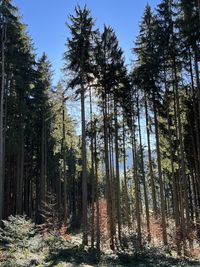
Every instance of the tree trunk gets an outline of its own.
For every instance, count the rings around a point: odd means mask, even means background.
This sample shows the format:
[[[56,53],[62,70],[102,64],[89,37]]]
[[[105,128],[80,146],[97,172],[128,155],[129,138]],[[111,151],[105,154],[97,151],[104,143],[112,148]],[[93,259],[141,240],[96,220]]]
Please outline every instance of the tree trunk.
[[[174,214],[176,230],[176,246],[178,255],[181,255],[181,251],[179,242],[180,228],[180,217],[178,201],[177,194],[176,180],[174,164],[174,154],[175,154],[172,143],[172,134],[170,124],[170,105],[169,90],[167,86],[166,79],[166,72],[164,69],[165,86],[165,90],[167,98],[167,120],[168,136],[170,151],[170,158],[172,177],[172,186],[173,202]]]
[[[118,231],[118,237],[120,244],[121,242],[121,214],[120,209],[121,211],[120,194],[120,182],[119,165],[119,155],[118,138],[119,140],[118,133],[118,122],[117,115],[118,117],[117,110],[117,104],[115,100],[114,102],[114,116],[115,126],[114,124],[115,130],[115,158],[116,176],[116,182],[117,188],[116,192],[117,196],[117,213]]]
[[[94,212],[95,194],[95,180],[94,163],[94,141],[93,130],[94,132],[93,117],[92,100],[92,94],[91,90],[92,90],[90,87],[90,125],[91,123],[90,130],[90,136],[91,150],[91,167],[92,191],[92,210],[91,227],[91,246],[93,249],[94,245],[94,228],[95,224],[94,219]]]
[[[149,208],[149,204],[147,188],[145,176],[144,161],[143,149],[142,144],[141,126],[140,119],[140,113],[139,104],[138,95],[137,97],[137,109],[138,123],[139,137],[139,141],[140,151],[141,159],[142,177],[142,181],[144,192],[145,207],[146,215],[147,230],[148,234],[148,239],[149,243],[151,241],[150,224]]]
[[[66,138],[65,125],[65,106],[64,91],[62,94],[62,126],[63,130],[62,135],[62,148],[63,166],[63,182],[64,180],[63,189],[63,200],[64,218],[64,223],[66,226],[67,222],[67,189],[66,172],[66,143],[65,136]]]
[[[6,33],[5,26],[3,26],[2,29],[2,41],[1,39],[2,47],[1,52],[2,56],[2,60],[1,81],[0,109],[0,227],[2,224],[3,215],[4,199],[4,104],[5,84],[5,41],[5,37]]]
[[[46,185],[45,176],[45,117],[43,113],[42,124],[42,128],[41,145],[41,168],[40,185],[40,205],[39,203],[40,213],[41,213],[43,209],[45,202]],[[41,215],[41,222],[43,222],[43,218]]]
[[[129,227],[130,227],[130,208],[128,198],[128,189],[127,180],[126,163],[126,152],[125,135],[126,135],[125,130],[125,124],[123,120],[123,167],[124,179],[125,195],[125,212],[126,222]],[[124,119],[125,121],[125,118]]]
[[[158,213],[156,197],[156,192],[154,179],[152,163],[151,151],[150,134],[150,124],[148,112],[147,102],[146,95],[145,96],[145,108],[146,126],[147,137],[148,151],[148,155],[149,169],[150,179],[152,195],[153,205],[153,211],[155,218],[157,217]]]
[[[112,213],[113,215],[112,204],[111,190],[110,177],[109,160],[108,141],[108,125],[107,106],[107,97],[105,94],[103,101],[104,104],[103,109],[104,130],[104,143],[105,163],[106,181],[106,196],[108,212],[109,217],[109,221],[110,239],[110,246],[113,251],[114,249],[114,231],[113,218]]]
[[[96,187],[95,185],[96,189],[96,247],[99,253],[100,251],[100,219],[99,201],[99,196],[98,175],[98,167],[97,150],[97,143],[96,126],[96,122],[94,125],[95,136],[94,139],[94,155],[95,169],[95,173],[96,181],[95,179]]]
[[[83,245],[87,245],[88,243],[88,234],[87,215],[87,178],[86,159],[86,131],[85,112],[85,89],[82,83],[81,92],[81,110],[82,130],[82,213],[83,233]]]
[[[133,93],[132,96],[132,121],[131,134],[132,152],[133,170],[133,178],[135,186],[135,193],[136,211],[137,230],[138,238],[138,244],[140,248],[142,245],[142,239],[141,224],[140,205],[140,187],[139,182],[138,169],[137,164],[138,166],[137,151],[137,147],[135,133],[134,116],[133,97]]]
[[[165,209],[165,203],[164,192],[164,188],[162,176],[161,162],[160,145],[158,129],[158,123],[157,114],[157,110],[155,101],[156,101],[155,97],[155,93],[153,93],[153,105],[154,113],[155,131],[156,142],[157,156],[158,172],[160,191],[161,209],[161,216],[162,226],[163,244],[166,245],[167,245],[167,235],[166,226]]]
[[[192,59],[191,50],[189,46],[188,51],[189,49],[188,55],[189,53],[189,59],[190,77],[192,89],[193,111],[194,116],[194,120],[195,130],[193,131],[192,127],[190,127],[192,132],[194,132],[195,133],[191,135],[194,136],[195,136],[196,143],[196,147],[194,141],[193,142],[193,151],[195,170],[196,174],[198,177],[198,187],[200,191],[200,143],[199,128],[200,126],[198,122],[198,111],[196,108],[196,98],[194,81],[194,77],[192,63]],[[198,96],[198,104],[199,103],[200,99]],[[199,104],[198,105],[198,107],[200,107]]]
[[[24,173],[24,132],[22,118],[20,118],[20,125],[19,142],[18,161],[17,167],[18,169],[17,181],[16,196],[16,214],[22,214],[23,212],[23,191]],[[21,117],[24,115],[20,114]],[[23,112],[22,110],[21,114]]]
[[[176,61],[174,57],[173,60],[173,67],[172,74],[174,82],[173,87],[174,85],[175,95],[175,99],[177,115],[177,126],[180,148],[180,157],[181,171],[181,175],[183,187],[183,201],[185,210],[186,222],[186,236],[187,238],[187,234],[190,227],[189,210],[188,203],[187,184],[186,171],[185,162],[184,149],[183,140],[182,127],[181,116],[180,105],[178,87],[178,81],[177,72]]]

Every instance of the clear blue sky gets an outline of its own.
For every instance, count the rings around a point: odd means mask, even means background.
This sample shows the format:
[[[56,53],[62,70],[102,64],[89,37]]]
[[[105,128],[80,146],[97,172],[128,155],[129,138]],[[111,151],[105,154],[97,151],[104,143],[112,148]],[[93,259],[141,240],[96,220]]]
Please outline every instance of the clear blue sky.
[[[61,76],[60,68],[61,68],[63,64],[62,59],[65,48],[65,43],[69,33],[65,23],[68,19],[68,14],[73,14],[75,5],[78,4],[82,7],[85,3],[90,9],[93,16],[96,20],[96,26],[102,30],[103,24],[109,25],[115,30],[121,46],[124,51],[127,63],[129,63],[132,57],[131,52],[135,38],[137,35],[139,30],[138,26],[146,4],[147,4],[147,0],[75,0],[13,0],[13,3],[18,7],[23,18],[23,22],[28,25],[28,31],[32,38],[35,45],[36,51],[39,56],[44,52],[47,54],[52,64],[54,72],[54,85],[58,81]],[[148,0],[148,2],[153,8],[161,1],[159,0]]]

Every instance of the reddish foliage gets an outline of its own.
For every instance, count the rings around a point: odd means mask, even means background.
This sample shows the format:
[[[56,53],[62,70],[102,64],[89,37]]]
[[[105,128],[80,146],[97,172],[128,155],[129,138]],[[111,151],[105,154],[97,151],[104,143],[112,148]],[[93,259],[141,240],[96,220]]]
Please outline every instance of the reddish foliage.
[[[103,239],[108,239],[109,237],[109,222],[108,215],[107,204],[107,200],[103,198],[102,197],[99,201],[99,218],[100,234]],[[94,218],[95,228],[97,225],[97,215],[96,202],[95,204],[95,208],[94,212],[95,216]]]
[[[162,241],[162,233],[161,220],[160,218],[156,218],[152,216],[151,218],[150,216],[150,230],[151,236],[154,241],[158,241],[158,242]]]
[[[190,256],[195,259],[200,259],[200,248],[193,248],[190,252]]]

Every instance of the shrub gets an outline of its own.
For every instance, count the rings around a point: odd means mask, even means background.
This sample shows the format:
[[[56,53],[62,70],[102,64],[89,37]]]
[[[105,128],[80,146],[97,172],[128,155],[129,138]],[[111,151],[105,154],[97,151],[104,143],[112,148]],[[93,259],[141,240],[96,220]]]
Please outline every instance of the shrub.
[[[25,215],[21,216],[19,215],[13,216],[11,215],[8,219],[3,221],[4,227],[3,229],[0,229],[0,244],[13,250],[16,251],[28,249],[31,251],[37,251],[41,249],[42,245],[42,239],[41,235],[38,234],[37,231],[35,224],[29,219],[27,219]]]
[[[34,223],[29,219],[25,216],[21,216],[17,215],[18,216],[11,216],[6,220],[3,221],[4,226],[3,229],[0,229],[0,251],[2,254],[0,261],[0,266],[3,267],[16,266],[14,267],[34,266],[37,264],[43,263],[45,257],[43,251],[44,241],[43,243],[42,235],[38,234],[37,229]]]

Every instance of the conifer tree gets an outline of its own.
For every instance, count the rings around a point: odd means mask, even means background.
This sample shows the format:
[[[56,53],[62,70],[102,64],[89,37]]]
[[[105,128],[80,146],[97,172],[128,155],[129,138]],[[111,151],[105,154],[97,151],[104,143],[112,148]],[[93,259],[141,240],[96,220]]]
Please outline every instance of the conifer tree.
[[[158,99],[160,96],[160,88],[158,84],[159,76],[158,64],[159,58],[159,50],[157,49],[156,42],[157,29],[156,28],[155,18],[152,13],[151,9],[149,5],[147,5],[144,14],[142,22],[140,26],[140,33],[136,43],[136,47],[133,49],[138,57],[137,62],[136,73],[136,77],[139,77],[140,82],[140,88],[145,91],[149,99],[152,103],[154,115],[155,131],[156,144],[157,156],[158,172],[159,180],[160,191],[161,211],[162,222],[163,242],[165,246],[167,243],[166,222],[165,213],[165,209],[164,190],[162,172],[161,159],[160,148],[160,144],[158,124]]]
[[[76,89],[76,96],[79,96],[81,100],[81,110],[82,132],[82,212],[83,234],[83,244],[87,244],[88,240],[87,235],[88,235],[87,216],[87,181],[86,158],[86,128],[85,105],[85,98],[87,89],[93,78],[92,73],[92,60],[91,55],[93,48],[93,42],[94,34],[93,27],[94,23],[89,11],[86,6],[82,10],[78,5],[75,9],[75,15],[70,15],[71,24],[69,27],[71,34],[71,39],[68,39],[67,46],[68,50],[65,54],[66,68],[71,74],[71,78],[69,86]]]

